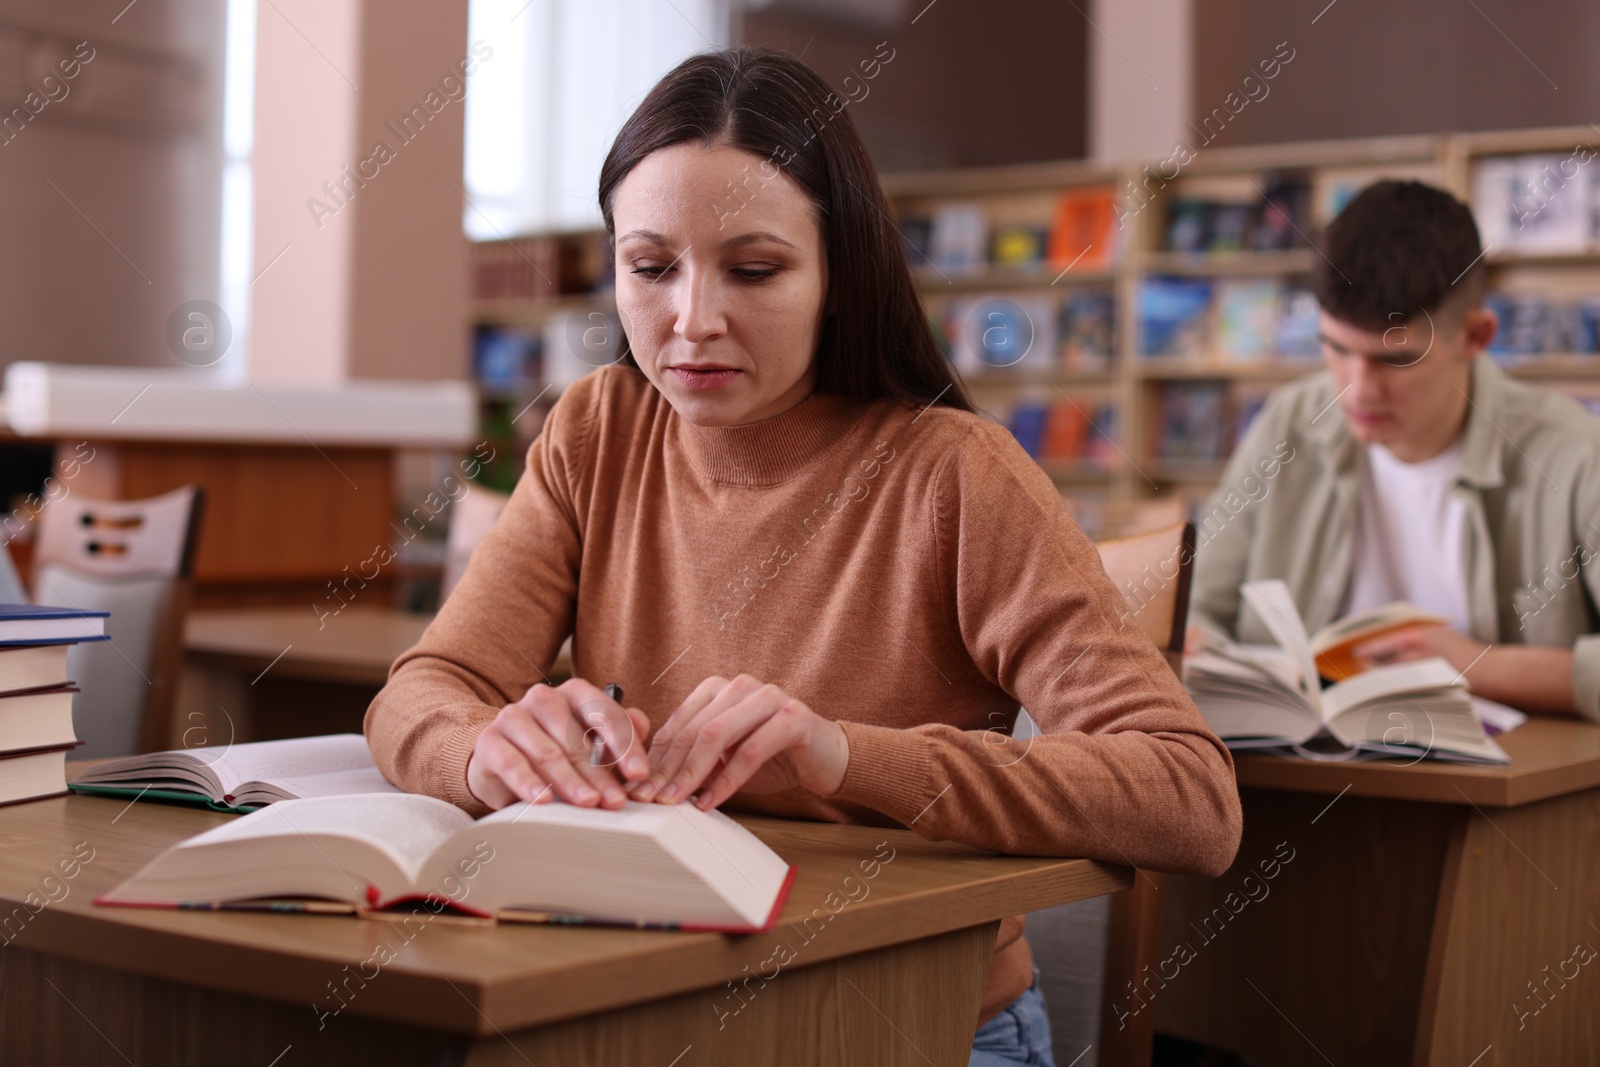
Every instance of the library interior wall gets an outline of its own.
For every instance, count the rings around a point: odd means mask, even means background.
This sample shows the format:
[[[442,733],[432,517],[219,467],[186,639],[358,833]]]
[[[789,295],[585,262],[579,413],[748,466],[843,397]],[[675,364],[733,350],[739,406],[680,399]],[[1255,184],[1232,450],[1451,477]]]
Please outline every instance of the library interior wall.
[[[1167,157],[1176,141],[1183,137],[1192,109],[1193,63],[1193,10],[1196,0],[1096,0],[1091,9],[1095,31],[1089,39],[1087,55],[1088,85],[1088,157],[1109,164]]]
[[[1589,0],[1547,0],[1536,5],[1503,0],[1409,0],[1403,4],[1387,0],[1312,0],[1287,5],[1275,0],[1194,0],[1194,117],[1198,118],[1221,104],[1256,64],[1285,40],[1296,51],[1294,60],[1272,83],[1267,98],[1250,104],[1214,143],[1221,146],[1422,133],[1581,125],[1600,119],[1600,66],[1593,59],[1595,41],[1600,39],[1600,6]]]
[[[995,0],[926,4],[915,0],[895,26],[870,28],[790,8],[746,11],[735,31],[737,41],[783,49],[798,55],[836,88],[885,39],[895,50],[894,60],[871,83],[869,96],[848,108],[881,171],[898,171],[1001,164],[1082,157],[1086,149],[1086,24],[1075,6],[1051,0]]]
[[[261,8],[258,28],[255,168],[255,271],[248,377],[255,380],[334,384],[355,378],[459,379],[468,373],[466,238],[462,231],[463,104],[440,86],[468,55],[466,0],[397,9],[360,0],[279,0]],[[316,46],[294,28],[309,25],[318,28]],[[423,117],[400,129],[415,104]]]
[[[116,21],[100,0],[6,0],[0,7],[0,111],[8,117],[79,42],[89,41],[95,55],[66,86],[47,89],[57,97],[0,147],[0,321],[6,325],[0,368],[15,360],[45,360],[64,363],[176,366],[165,336],[167,317],[186,300],[219,298],[222,71],[225,5],[215,0],[144,0]]]

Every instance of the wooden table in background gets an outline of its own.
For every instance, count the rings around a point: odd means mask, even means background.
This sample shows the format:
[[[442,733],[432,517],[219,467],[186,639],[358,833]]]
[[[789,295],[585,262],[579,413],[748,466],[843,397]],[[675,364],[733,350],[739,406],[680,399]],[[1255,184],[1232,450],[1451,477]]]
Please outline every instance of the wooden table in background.
[[[203,610],[190,612],[185,629],[185,650],[189,657],[255,677],[270,666],[270,674],[282,677],[382,687],[392,662],[419,639],[433,616],[372,607],[352,606],[321,618],[307,606]]]
[[[1448,1067],[1600,1063],[1600,962],[1568,963],[1579,944],[1600,953],[1600,725],[1536,717],[1499,740],[1514,762],[1504,769],[1426,762],[1315,763],[1247,754],[1236,761],[1245,815],[1245,836],[1234,869],[1216,880],[1168,877],[1159,970],[1140,999],[1155,1010],[1158,1030],[1282,1065],[1408,1064]],[[1293,858],[1268,882],[1259,868],[1281,845]]]
[[[194,747],[196,724],[203,722],[210,744],[226,741],[229,736],[249,740],[359,730],[367,706],[385,682],[392,662],[418,641],[433,616],[354,604],[322,619],[307,606],[203,610],[190,612],[185,629],[185,651],[189,677],[181,699],[179,732],[191,731],[190,741],[173,738],[172,746]],[[570,676],[569,647],[564,646],[551,673],[552,680]],[[214,714],[218,708],[227,709],[226,717]]]
[[[741,820],[800,871],[779,923],[771,933],[744,936],[587,927],[464,924],[441,918],[408,927],[350,917],[101,908],[90,903],[167,846],[234,816],[154,803],[74,796],[0,808],[0,907],[11,916],[0,961],[0,1063],[85,1065],[403,1065],[700,1067],[715,1064],[965,1067],[999,919],[1004,916],[1125,889],[1133,872],[1093,861],[1004,857],[920,839],[910,832],[757,818]],[[54,874],[47,904],[35,915],[23,903],[83,841],[94,854],[69,882]],[[774,975],[772,963],[779,943],[789,944],[794,957]],[[861,862],[882,859],[872,880],[864,880]],[[386,965],[380,944],[397,954]]]

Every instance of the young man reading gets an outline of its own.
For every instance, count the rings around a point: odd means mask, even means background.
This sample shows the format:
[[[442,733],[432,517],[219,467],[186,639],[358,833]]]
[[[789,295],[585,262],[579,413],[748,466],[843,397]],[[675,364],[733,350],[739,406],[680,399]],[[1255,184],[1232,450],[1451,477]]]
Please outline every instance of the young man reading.
[[[1446,193],[1417,182],[1383,181],[1366,188],[1328,227],[1313,282],[1321,305],[1321,342],[1327,370],[1276,391],[1236,451],[1201,519],[1192,601],[1196,622],[1248,642],[1271,642],[1263,624],[1241,605],[1240,583],[1269,577],[1285,580],[1310,631],[1353,613],[1403,599],[1448,621],[1375,639],[1356,651],[1374,665],[1441,655],[1463,673],[1475,694],[1526,710],[1600,717],[1600,422],[1564,395],[1511,380],[1484,353],[1497,331],[1496,317],[1482,306],[1486,267],[1470,209]]]

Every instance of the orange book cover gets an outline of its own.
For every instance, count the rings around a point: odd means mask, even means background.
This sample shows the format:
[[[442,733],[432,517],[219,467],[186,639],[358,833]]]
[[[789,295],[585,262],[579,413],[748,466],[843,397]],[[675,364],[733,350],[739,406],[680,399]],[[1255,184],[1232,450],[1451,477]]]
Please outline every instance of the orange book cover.
[[[1111,266],[1115,256],[1117,240],[1115,193],[1111,187],[1099,187],[1091,189],[1067,190],[1058,196],[1049,242],[1048,259],[1057,270],[1070,268],[1075,271],[1104,270]]]
[[[1040,457],[1048,460],[1067,462],[1081,460],[1087,431],[1087,421],[1081,409],[1074,403],[1063,400],[1052,405],[1047,417]]]

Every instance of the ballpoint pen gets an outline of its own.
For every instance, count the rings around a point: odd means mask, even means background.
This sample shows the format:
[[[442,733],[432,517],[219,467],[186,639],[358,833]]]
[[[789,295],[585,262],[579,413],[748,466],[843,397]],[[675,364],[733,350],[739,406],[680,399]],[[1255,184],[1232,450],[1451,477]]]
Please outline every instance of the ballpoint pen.
[[[595,737],[591,743],[589,758],[589,766],[600,766],[604,757],[604,738],[597,732]],[[603,688],[604,694],[611,700],[620,704],[623,697],[623,690],[621,686],[615,683],[608,683]]]

